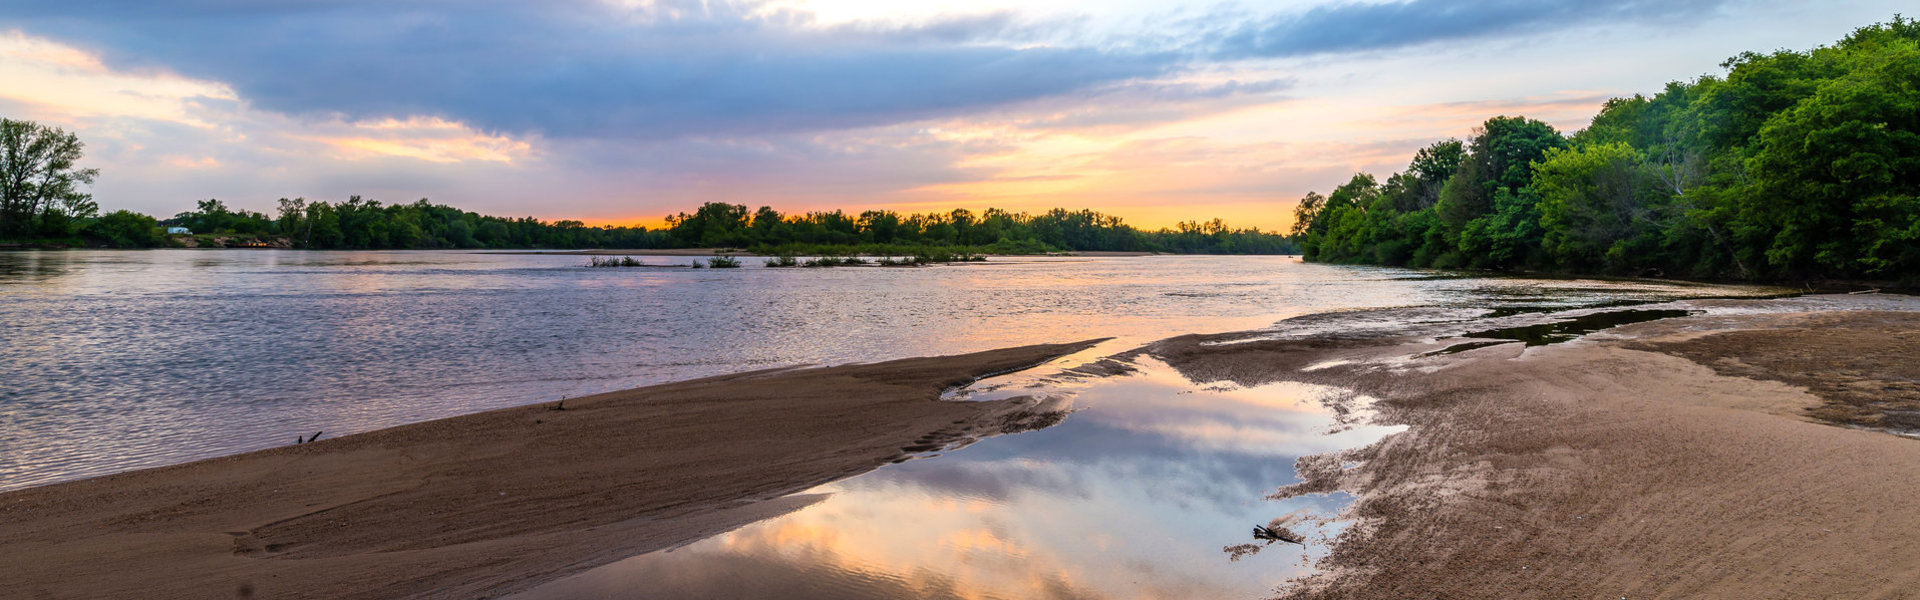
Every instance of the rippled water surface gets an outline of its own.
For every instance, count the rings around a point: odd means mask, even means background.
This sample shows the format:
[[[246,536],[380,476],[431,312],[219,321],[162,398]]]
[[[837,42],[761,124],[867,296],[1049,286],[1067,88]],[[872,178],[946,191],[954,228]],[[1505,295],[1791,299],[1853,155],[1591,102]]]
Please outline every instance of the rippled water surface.
[[[1497,309],[1519,312],[1629,301],[1747,293],[1725,288],[1603,281],[1464,278],[1404,270],[1303,264],[1290,257],[999,258],[989,263],[921,268],[763,269],[756,258],[735,270],[585,268],[586,257],[435,252],[317,252],[254,250],[167,250],[163,251],[0,251],[0,490],[282,445],[319,430],[330,436],[414,421],[713,374],[793,364],[826,364],[985,350],[1023,344],[1117,337],[1102,349],[1113,351],[1176,334],[1257,329],[1296,315],[1365,308],[1427,307],[1394,319],[1462,318]],[[1294,327],[1395,327],[1393,318],[1368,322],[1299,320]],[[655,257],[655,264],[685,264],[690,259]]]

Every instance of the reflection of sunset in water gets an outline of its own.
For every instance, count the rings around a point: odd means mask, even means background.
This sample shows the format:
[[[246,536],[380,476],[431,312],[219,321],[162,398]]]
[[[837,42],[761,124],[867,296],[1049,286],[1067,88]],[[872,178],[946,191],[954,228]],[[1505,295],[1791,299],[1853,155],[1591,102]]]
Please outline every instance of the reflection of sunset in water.
[[[807,508],[675,550],[636,557],[528,592],[522,600],[549,598],[1182,598],[1257,598],[1305,569],[1299,547],[1278,547],[1238,562],[1228,562],[1222,547],[1247,542],[1250,527],[1300,509],[1330,516],[1344,501],[1323,495],[1275,502],[1263,499],[1273,488],[1292,482],[1295,457],[1368,443],[1396,429],[1370,426],[1342,430],[1318,400],[1341,390],[1289,382],[1251,388],[1198,388],[1162,365],[1146,362],[1140,374],[1086,384],[1073,400],[1081,408],[1053,428],[992,438],[948,454],[907,462],[810,491],[832,496]]]

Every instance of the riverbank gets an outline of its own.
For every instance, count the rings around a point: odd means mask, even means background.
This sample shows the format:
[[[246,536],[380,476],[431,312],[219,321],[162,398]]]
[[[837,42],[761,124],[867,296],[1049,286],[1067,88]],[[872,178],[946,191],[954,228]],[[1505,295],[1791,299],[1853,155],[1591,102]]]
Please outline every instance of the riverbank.
[[[1178,337],[1140,348],[1198,384],[1303,382],[1350,388],[1353,418],[1410,428],[1362,449],[1300,460],[1301,482],[1275,492],[1275,498],[1346,491],[1358,498],[1345,511],[1350,523],[1317,565],[1323,570],[1288,591],[1290,598],[1511,597],[1789,597],[1808,589],[1832,590],[1833,597],[1897,597],[1920,584],[1920,543],[1907,534],[1920,524],[1920,442],[1864,427],[1899,428],[1915,401],[1914,340],[1920,339],[1920,300],[1875,295],[1764,300],[1690,300],[1660,306],[1706,313],[1621,326],[1565,343],[1537,346],[1448,337],[1486,324],[1396,314],[1397,329],[1366,329],[1322,313],[1272,331]],[[0,494],[0,587],[53,597],[480,597],[504,594],[640,553],[669,548],[815,503],[818,497],[787,495],[957,440],[1049,424],[1061,417],[1021,399],[968,404],[933,401],[950,386],[1086,349],[1085,342],[840,367],[743,373],[459,417],[218,459]],[[1545,324],[1559,318],[1550,313],[1506,318]],[[1085,377],[1113,373],[1097,363],[1076,370]]]
[[[1912,598],[1920,585],[1920,505],[1920,441],[1856,425],[1898,425],[1914,406],[1914,341],[1920,337],[1920,304],[1909,298],[1875,305],[1899,310],[1702,315],[1625,326],[1570,343],[1528,348],[1518,342],[1436,355],[1461,340],[1366,340],[1256,341],[1219,345],[1224,339],[1175,339],[1153,350],[1195,380],[1250,384],[1280,378],[1343,385],[1374,398],[1375,422],[1408,425],[1410,430],[1364,449],[1300,460],[1301,482],[1276,491],[1275,498],[1343,491],[1359,497],[1346,513],[1354,522],[1317,565],[1323,570],[1282,594],[1289,599],[1438,597],[1673,598]],[[1780,306],[1780,301],[1701,301],[1736,311]]]
[[[1043,424],[1056,416],[1022,401],[963,403],[937,401],[941,391],[986,375],[1020,369],[1087,348],[1090,342],[836,367],[764,371],[703,379],[450,418],[221,458],[0,494],[0,587],[31,597],[471,598],[498,595],[642,552],[668,548],[808,504],[813,499],[786,495],[958,440]]]

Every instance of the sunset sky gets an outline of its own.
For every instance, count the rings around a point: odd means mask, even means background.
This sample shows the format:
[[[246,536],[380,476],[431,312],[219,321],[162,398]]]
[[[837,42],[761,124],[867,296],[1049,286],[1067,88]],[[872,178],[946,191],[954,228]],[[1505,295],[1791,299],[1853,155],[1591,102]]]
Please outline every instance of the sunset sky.
[[[270,212],[279,197],[339,200],[352,193],[391,203],[425,198],[483,213],[646,225],[707,200],[771,206],[781,210],[893,208],[897,210],[1094,208],[1148,227],[1217,216],[1239,225],[1286,227],[1294,201],[1309,190],[1325,191],[1358,170],[1390,174],[1433,139],[1463,137],[1488,116],[1519,113],[1577,130],[1609,96],[1656,91],[1667,81],[1719,73],[1718,63],[1742,51],[1813,47],[1895,14],[1903,2],[1776,0],[1413,0],[1405,2],[1247,2],[991,0],[969,2],[582,0],[7,0],[0,14],[0,113],[75,130],[89,145],[88,164],[104,171],[93,190],[102,207],[169,216],[211,196],[236,207]]]

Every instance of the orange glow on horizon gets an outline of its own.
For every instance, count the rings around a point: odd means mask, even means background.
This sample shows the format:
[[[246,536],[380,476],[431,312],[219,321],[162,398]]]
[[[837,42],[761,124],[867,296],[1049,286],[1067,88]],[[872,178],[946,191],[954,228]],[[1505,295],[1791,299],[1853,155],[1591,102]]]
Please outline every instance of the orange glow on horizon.
[[[1292,224],[1292,211],[1298,199],[1259,200],[1259,206],[1228,202],[1215,205],[1201,205],[1135,206],[1103,209],[1081,204],[1062,203],[1037,209],[1027,208],[1032,202],[1009,203],[993,206],[1010,212],[1036,214],[1056,207],[1074,211],[1084,208],[1123,219],[1124,223],[1144,231],[1173,228],[1182,221],[1207,222],[1218,217],[1237,230],[1256,226],[1263,231],[1284,233]],[[577,220],[589,227],[645,227],[650,230],[668,228],[667,215],[654,216],[604,217],[536,216],[543,221]],[[905,204],[844,206],[837,208],[852,216],[868,210],[889,210],[902,214],[948,213],[957,208],[965,208],[977,216],[985,212],[987,207],[955,205],[942,209],[938,203],[909,203]],[[797,207],[790,210],[777,205],[771,205],[783,215],[792,216],[818,211],[833,211],[836,207]],[[764,205],[741,201],[729,202],[745,205],[752,211]],[[690,205],[674,212],[692,212],[698,205]],[[1254,212],[1266,213],[1255,217]]]

